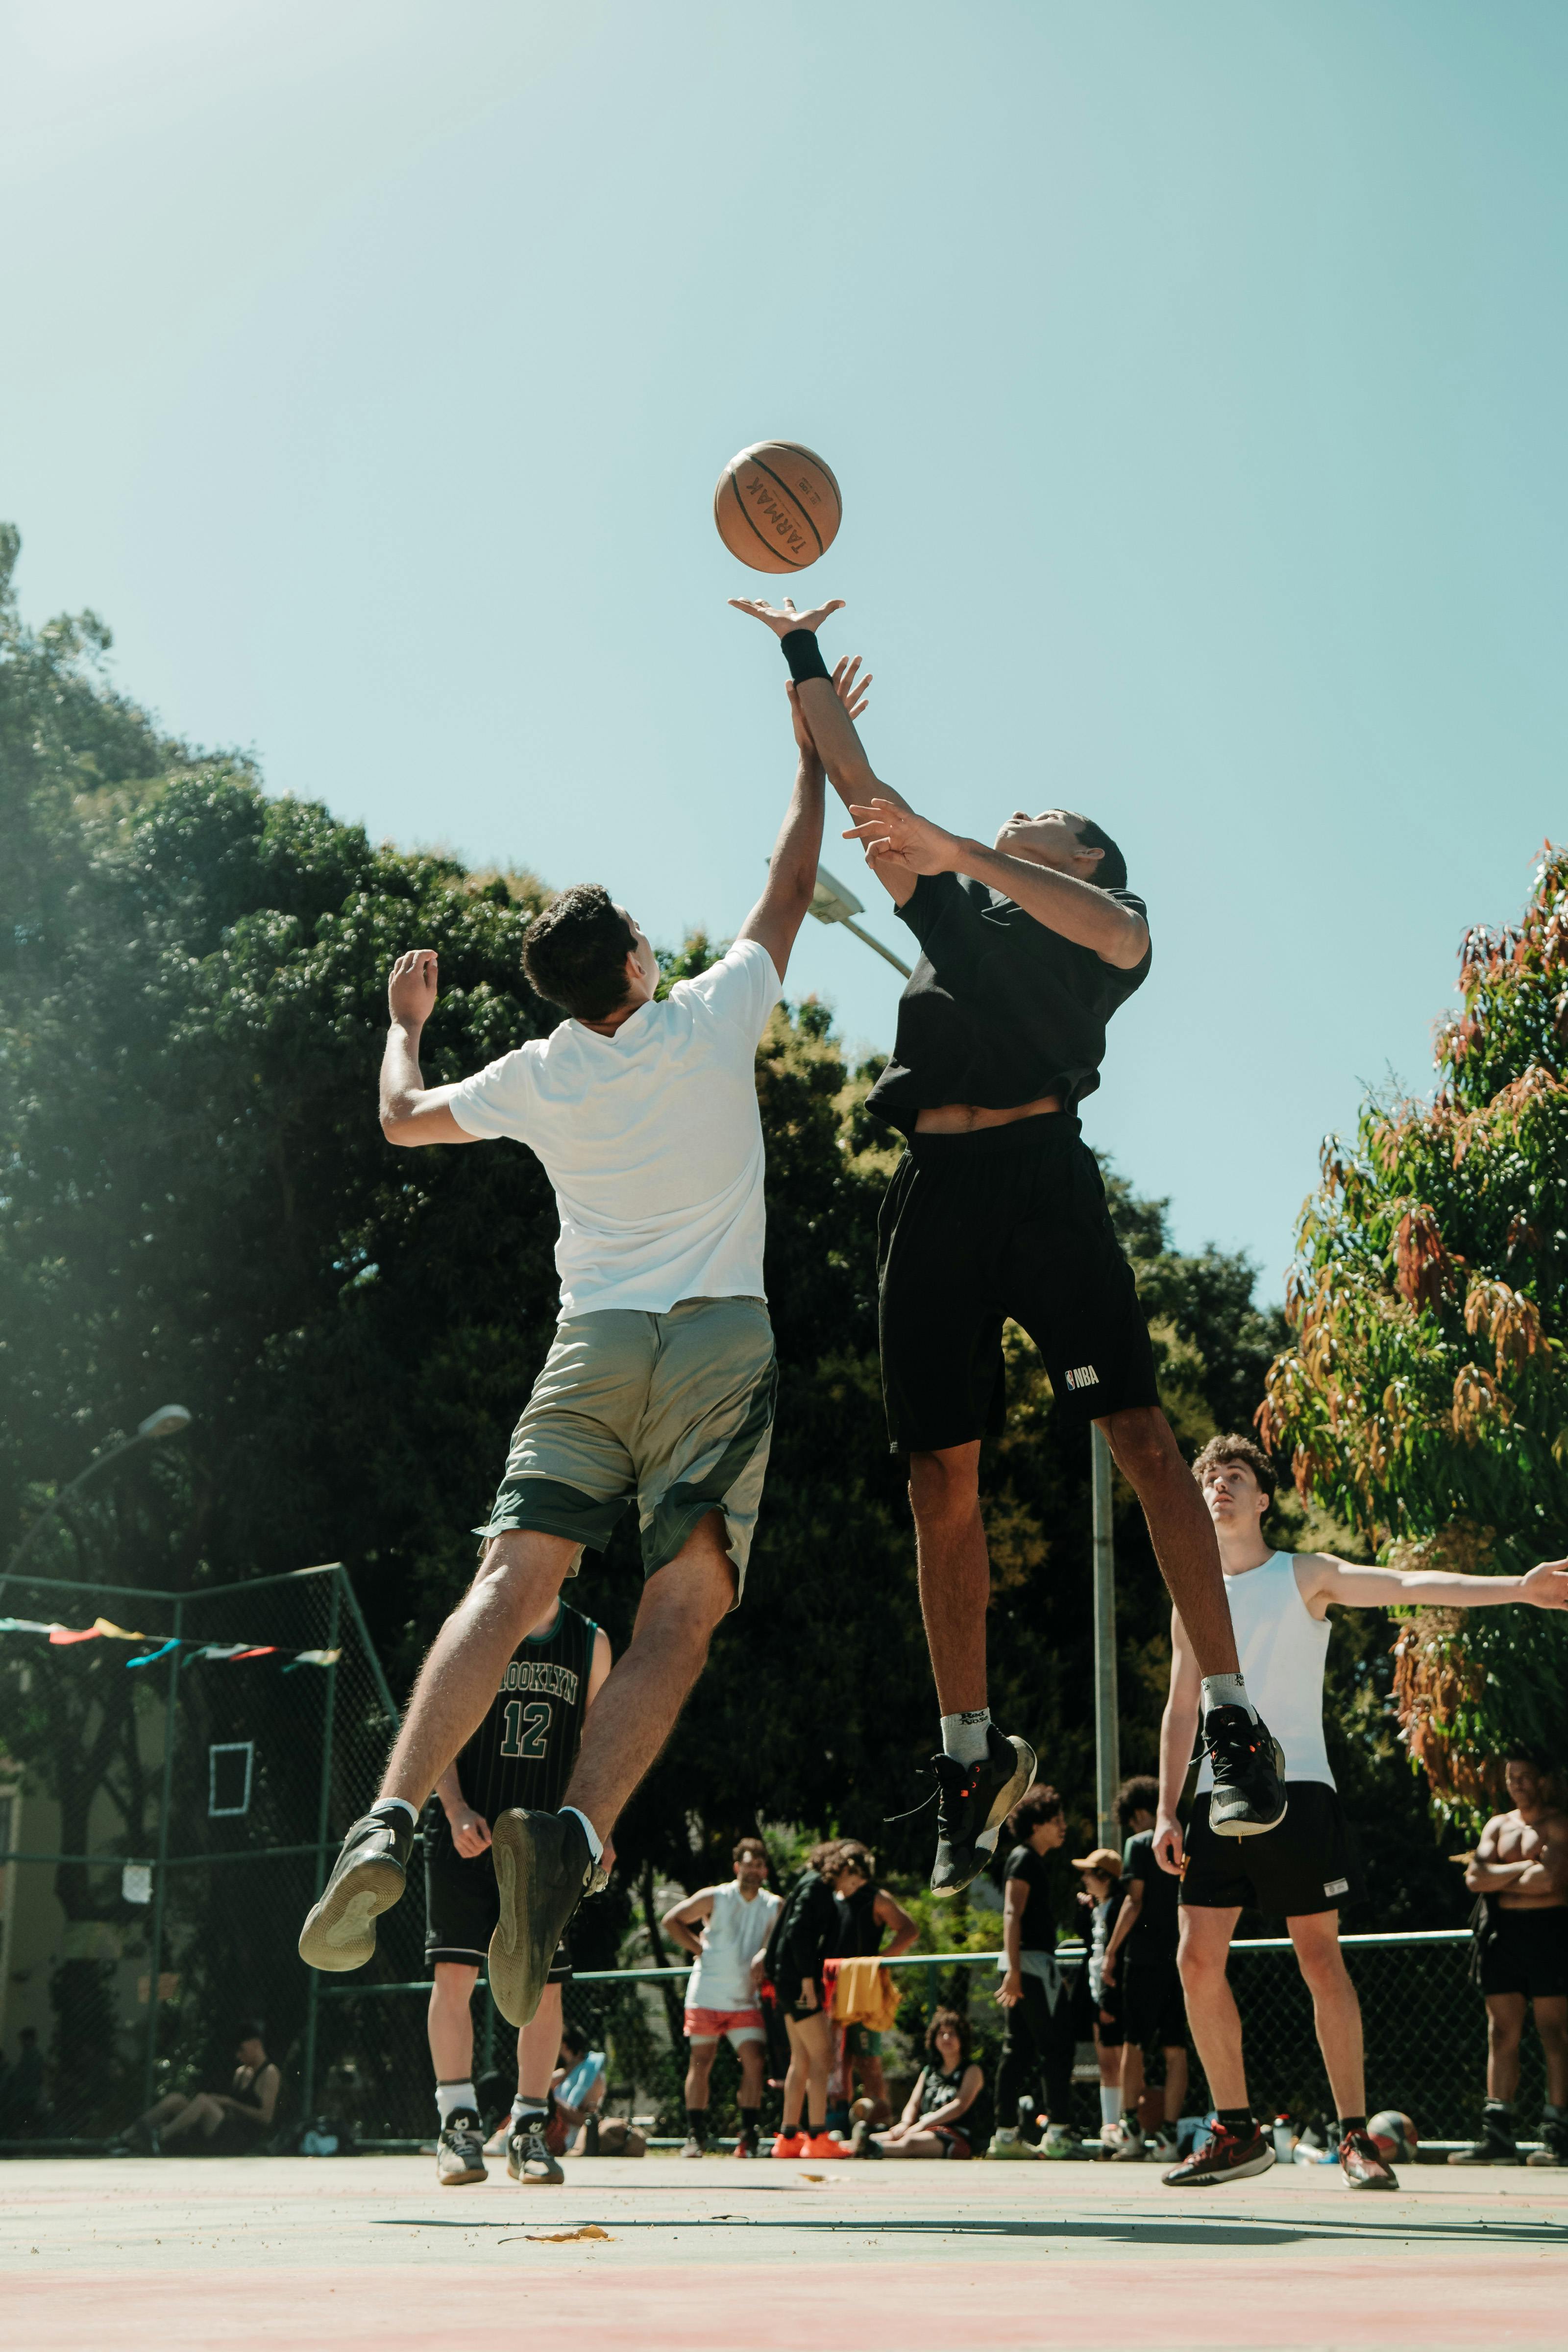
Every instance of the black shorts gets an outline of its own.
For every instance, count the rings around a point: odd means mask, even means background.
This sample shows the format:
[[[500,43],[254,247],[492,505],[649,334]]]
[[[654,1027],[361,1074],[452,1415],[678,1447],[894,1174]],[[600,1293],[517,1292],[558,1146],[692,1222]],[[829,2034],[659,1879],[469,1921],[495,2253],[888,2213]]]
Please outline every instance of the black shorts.
[[[999,1433],[1005,1421],[1003,1323],[1016,1320],[1041,1349],[1058,1410],[1081,1422],[1159,1402],[1153,1355],[1133,1276],[1113,1233],[1100,1171],[1073,1115],[1047,1114],[969,1134],[910,1136],[879,1213],[878,1257],[881,1365],[891,1452],[939,1451]]]
[[[1287,1783],[1289,1809],[1278,1828],[1245,1838],[1217,1835],[1208,1828],[1209,1794],[1198,1795],[1185,1835],[1180,1898],[1182,1906],[1212,1908],[1251,1907],[1273,1916],[1303,1916],[1337,1910],[1352,1894],[1347,1832],[1338,1793],[1326,1784],[1293,1780]]]
[[[1121,2021],[1122,2039],[1140,2049],[1155,2046],[1165,2049],[1184,2047],[1187,2036],[1185,2007],[1174,1951],[1167,1955],[1142,1956],[1131,1952],[1124,1960]]]
[[[1531,1999],[1568,1996],[1568,1909],[1562,1906],[1539,1910],[1494,1910],[1492,1926],[1481,1950],[1480,1988],[1486,1995],[1521,1995]]]
[[[458,1854],[446,1816],[437,1801],[432,1801],[424,1816],[426,1903],[425,1958],[427,1969],[443,1961],[484,1969],[490,1937],[499,1920],[499,1894],[490,1851],[471,1859]],[[564,1937],[558,1947],[547,1982],[564,1985],[572,1980],[571,1956]]]

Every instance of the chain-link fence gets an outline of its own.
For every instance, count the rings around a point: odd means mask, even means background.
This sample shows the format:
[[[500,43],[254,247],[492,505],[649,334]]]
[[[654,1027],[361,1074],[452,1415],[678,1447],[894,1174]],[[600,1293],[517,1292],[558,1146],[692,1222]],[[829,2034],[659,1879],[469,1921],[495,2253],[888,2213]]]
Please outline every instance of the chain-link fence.
[[[1468,1979],[1469,1937],[1461,1930],[1345,1936],[1344,1957],[1361,1999],[1366,2034],[1368,2094],[1373,2108],[1394,2106],[1412,2116],[1423,2143],[1435,2147],[1471,2139],[1479,2131],[1485,2078],[1486,2031],[1482,1998]],[[649,2121],[656,2138],[679,2136],[686,2049],[679,2032],[686,1967],[583,1973],[565,1992],[563,2014],[607,2053],[609,2107]],[[345,2079],[376,2090],[354,2110],[361,2140],[411,2147],[433,2133],[422,1980],[366,1986],[357,1981],[324,1987],[322,2008]],[[1328,2086],[1313,2029],[1311,2004],[1287,1938],[1239,1941],[1232,1948],[1231,1980],[1242,2018],[1251,2095],[1260,2111],[1326,2125],[1332,2121]],[[1002,2042],[995,1954],[912,1954],[892,1963],[903,1990],[897,2026],[883,2037],[883,2063],[895,2103],[902,2099],[921,2062],[925,2025],[938,2003],[963,2008],[988,2084],[994,2083]],[[513,2089],[512,2032],[495,2013],[482,1981],[476,1990],[476,2074],[486,2080],[486,2121],[500,2114]],[[1093,2053],[1086,2044],[1075,2070],[1073,2126],[1086,2140],[1098,2135],[1100,2112]],[[711,2115],[716,2134],[733,2127],[737,2068],[721,2043],[713,2076]],[[1520,2103],[1521,2118],[1536,2115],[1544,2091],[1538,2048],[1527,2035]],[[1186,2110],[1203,2114],[1211,2102],[1194,2056]],[[1064,1967],[1082,1965],[1081,1945],[1060,1947]],[[1151,2053],[1150,2081],[1160,2081],[1158,2053]]]
[[[334,1565],[180,1595],[19,1575],[0,1579],[0,2139],[97,2140],[123,2126],[167,2087],[227,2087],[238,2021],[258,2018],[286,2080],[284,2122],[314,2111],[331,2061],[320,2037],[319,1980],[299,1962],[294,1941],[342,1833],[377,1781],[396,1715],[345,1570]],[[405,1979],[419,1963],[422,1920],[394,1915],[383,1937],[382,1973]]]

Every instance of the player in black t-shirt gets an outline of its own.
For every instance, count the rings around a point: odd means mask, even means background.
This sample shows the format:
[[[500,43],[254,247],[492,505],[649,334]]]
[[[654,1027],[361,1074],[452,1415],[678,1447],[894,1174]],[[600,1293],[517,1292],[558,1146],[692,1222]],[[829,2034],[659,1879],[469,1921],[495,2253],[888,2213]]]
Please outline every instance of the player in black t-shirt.
[[[1159,1782],[1150,1775],[1126,1781],[1118,1796],[1118,1815],[1128,1836],[1122,1859],[1127,1895],[1108,1945],[1104,1971],[1105,1983],[1120,1991],[1121,2025],[1121,2117],[1111,2145],[1112,2160],[1141,2160],[1147,2151],[1163,2162],[1173,2162],[1177,2152],[1174,2126],[1182,2113],[1188,2080],[1187,2026],[1178,1964],[1180,1880],[1161,1867],[1153,1851]],[[1154,2043],[1162,2049],[1164,2066],[1163,2129],[1147,2150],[1138,2110],[1144,2085],[1144,2050]]]
[[[440,2118],[437,2176],[445,2186],[484,2180],[483,2140],[473,2083],[470,1997],[500,1910],[490,1825],[508,1808],[555,1811],[572,1774],[586,1708],[611,1670],[610,1644],[603,1628],[564,1601],[555,1601],[508,1661],[487,1716],[437,1785],[423,1820],[426,1901],[426,1958],[434,1979],[427,2021]],[[570,1955],[562,1944],[535,2017],[518,2035],[519,2092],[506,2130],[509,2171],[525,2183],[558,2183],[564,2178],[544,2138],[550,2084],[563,2031],[561,1987],[571,1979]]]
[[[1100,1426],[1144,1508],[1160,1568],[1198,1648],[1205,1678],[1204,1737],[1214,1760],[1220,1831],[1239,1837],[1273,1828],[1286,1811],[1281,1762],[1242,1685],[1214,1531],[1159,1404],[1152,1352],[1132,1276],[1111,1224],[1097,1160],[1081,1140],[1076,1106],[1098,1086],[1108,1020],[1147,977],[1152,951],[1144,902],[1129,892],[1124,860],[1108,833],[1074,810],[1014,811],[990,846],[930,823],[874,775],[815,635],[838,602],[802,614],[752,599],[731,601],[780,635],[807,725],[870,864],[922,949],[900,1003],[894,1052],[868,1104],[907,1139],[879,1222],[880,1351],[891,1450],[909,1454],[921,1596],[942,1717],[935,1895],[953,1895],[973,1879],[1035,1771],[1032,1749],[992,1726],[986,1698],[985,1620],[990,1568],[979,1499],[980,1444],[1005,1422],[1003,1323],[1015,1318],[1041,1349],[1059,1412]]]
[[[1066,1841],[1066,1822],[1060,1798],[1053,1787],[1036,1783],[1008,1817],[1005,1827],[1013,1844],[1005,1864],[1002,1979],[994,1998],[1005,2012],[1005,2035],[996,2088],[996,2126],[992,2155],[1031,2156],[1037,2153],[1018,2130],[1021,2099],[1032,2107],[1043,2086],[1048,2128],[1037,2154],[1055,2159],[1075,2150],[1070,2126],[1071,2082],[1075,2037],[1069,1990],[1055,1957],[1058,1938],[1055,1885],[1047,1857]]]

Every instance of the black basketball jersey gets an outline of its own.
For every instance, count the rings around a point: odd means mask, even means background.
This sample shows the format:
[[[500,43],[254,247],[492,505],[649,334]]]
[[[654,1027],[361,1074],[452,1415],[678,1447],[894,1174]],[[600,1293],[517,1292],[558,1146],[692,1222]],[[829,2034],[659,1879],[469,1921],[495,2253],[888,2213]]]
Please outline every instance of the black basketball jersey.
[[[577,1754],[597,1625],[563,1601],[550,1633],[524,1638],[506,1667],[489,1712],[457,1759],[458,1777],[467,1804],[490,1822],[510,1807],[552,1811],[560,1808]]]

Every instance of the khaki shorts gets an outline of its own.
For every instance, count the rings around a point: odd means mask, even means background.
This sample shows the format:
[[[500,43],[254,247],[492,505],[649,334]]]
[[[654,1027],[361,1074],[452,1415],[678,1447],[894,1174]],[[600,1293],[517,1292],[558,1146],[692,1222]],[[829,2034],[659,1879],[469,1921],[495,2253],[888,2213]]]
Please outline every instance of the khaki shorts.
[[[673,1559],[709,1511],[722,1511],[740,1602],[771,1442],[777,1378],[771,1327],[764,1302],[756,1297],[685,1299],[665,1314],[611,1308],[563,1320],[511,1440],[506,1469],[489,1520],[475,1532],[487,1537],[515,1528],[538,1529],[602,1551],[628,1502],[637,1498],[645,1575]]]

